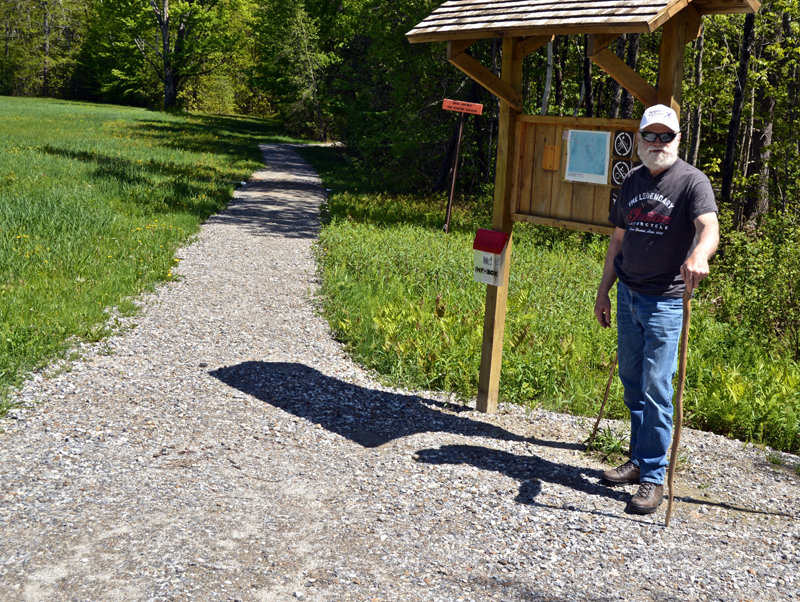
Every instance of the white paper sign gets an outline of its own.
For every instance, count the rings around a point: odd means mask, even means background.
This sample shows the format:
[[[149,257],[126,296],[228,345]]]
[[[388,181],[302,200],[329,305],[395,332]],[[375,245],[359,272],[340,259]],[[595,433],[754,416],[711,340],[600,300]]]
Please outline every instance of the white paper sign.
[[[567,140],[567,162],[565,176],[565,180],[599,184],[608,184],[611,132],[580,130],[569,130]]]

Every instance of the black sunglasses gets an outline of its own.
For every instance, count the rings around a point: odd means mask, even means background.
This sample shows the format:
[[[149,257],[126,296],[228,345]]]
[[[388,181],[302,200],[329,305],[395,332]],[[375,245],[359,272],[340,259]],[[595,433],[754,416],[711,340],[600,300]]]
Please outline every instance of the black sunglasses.
[[[654,142],[657,138],[663,143],[668,143],[674,140],[678,133],[671,132],[667,132],[658,134],[653,132],[641,131],[639,133],[645,141],[650,142]]]

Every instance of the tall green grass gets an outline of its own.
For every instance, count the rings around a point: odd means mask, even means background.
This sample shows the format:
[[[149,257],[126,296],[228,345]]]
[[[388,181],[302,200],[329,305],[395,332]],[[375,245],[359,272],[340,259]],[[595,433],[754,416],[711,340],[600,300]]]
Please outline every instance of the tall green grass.
[[[206,116],[170,115],[137,109],[36,99],[2,98],[0,102],[0,391],[20,382],[23,375],[60,355],[74,338],[96,340],[104,335],[110,307],[132,312],[130,297],[172,278],[175,250],[194,234],[204,219],[227,204],[237,184],[263,165],[257,143],[285,139],[275,135],[276,126],[268,121]]]
[[[313,149],[301,151],[321,172],[324,182],[334,190],[322,212],[326,222],[316,247],[321,283],[320,296],[325,317],[356,359],[401,385],[453,391],[466,399],[476,394],[486,287],[472,281],[472,248],[475,229],[490,226],[490,200],[486,197],[459,203],[454,210],[453,231],[448,236],[442,233],[446,200],[443,196],[396,195],[384,192],[374,183],[359,181],[341,150]],[[515,225],[500,392],[504,400],[582,415],[597,415],[616,346],[616,331],[599,328],[592,311],[607,244],[606,238],[523,224]],[[751,332],[737,324],[717,321],[712,300],[704,298],[702,290],[694,302],[685,401],[687,424],[790,451],[800,450],[800,369],[789,357],[775,357]],[[609,417],[627,417],[620,384],[615,378],[606,412]]]

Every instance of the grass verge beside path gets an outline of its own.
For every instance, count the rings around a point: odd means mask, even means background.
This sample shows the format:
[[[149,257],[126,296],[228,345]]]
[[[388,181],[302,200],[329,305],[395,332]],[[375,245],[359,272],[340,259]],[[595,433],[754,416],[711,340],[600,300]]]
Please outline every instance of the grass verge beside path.
[[[291,140],[277,135],[275,125],[265,120],[213,116],[171,115],[130,108],[37,99],[3,98],[0,104],[0,416],[8,403],[2,391],[19,384],[24,375],[63,353],[73,338],[92,341],[107,335],[108,308],[117,307],[122,314],[136,310],[129,297],[151,288],[156,282],[171,279],[175,250],[197,231],[204,218],[226,206],[236,185],[264,165],[257,143]]]
[[[446,201],[445,195],[429,196],[380,192],[380,184],[359,179],[358,172],[350,168],[342,149],[310,148],[299,150],[319,171],[325,186],[333,190],[323,211],[324,224],[316,249],[321,281],[320,296],[324,313],[332,328],[358,362],[376,370],[396,385],[452,391],[464,398],[476,395],[486,287],[472,281],[472,242],[476,228],[490,226],[491,201],[487,198],[454,208],[451,235],[442,234]],[[514,237],[500,396],[509,401],[587,416],[597,415],[616,344],[616,329],[600,330],[592,311],[607,244],[607,238],[516,223]],[[800,367],[790,359],[777,355],[739,325],[716,321],[713,300],[703,296],[704,287],[694,302],[685,398],[686,425],[795,452],[800,450]],[[615,377],[606,413],[607,417],[627,418],[619,382]]]

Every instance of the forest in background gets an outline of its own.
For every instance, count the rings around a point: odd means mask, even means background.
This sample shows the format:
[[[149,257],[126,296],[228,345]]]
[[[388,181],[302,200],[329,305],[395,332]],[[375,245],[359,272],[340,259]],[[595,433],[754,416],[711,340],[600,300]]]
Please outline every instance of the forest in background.
[[[444,44],[409,44],[403,35],[441,3],[429,0],[0,0],[4,36],[0,72],[0,95],[53,97],[184,111],[278,117],[289,132],[314,139],[343,141],[353,166],[391,192],[437,193],[446,189],[452,168],[458,116],[440,109],[444,97],[485,104],[484,115],[467,118],[459,168],[459,196],[463,204],[486,198],[492,187],[497,128],[498,100],[446,62]],[[713,302],[718,319],[750,332],[777,361],[800,361],[800,229],[796,220],[800,203],[798,133],[800,6],[797,0],[766,1],[758,14],[704,17],[702,35],[686,48],[682,121],[682,156],[712,178],[721,210],[724,238],[714,266],[715,275],[700,292]],[[552,44],[525,58],[523,95],[526,113],[604,117],[639,117],[642,107],[586,58],[585,36],[558,36]],[[610,47],[652,84],[657,86],[660,31],[619,37]],[[483,64],[497,72],[502,61],[500,43],[490,39],[473,44],[469,52]]]
[[[484,115],[468,119],[461,169],[461,193],[479,196],[492,181],[498,100],[446,62],[444,44],[409,44],[403,35],[441,3],[435,0],[73,0],[0,0],[3,39],[0,94],[65,98],[168,109],[257,116],[280,115],[290,133],[344,142],[362,169],[375,170],[391,186],[434,191],[444,190],[452,167],[457,117],[440,109],[443,97],[486,104]],[[800,10],[797,0],[766,1],[757,15],[705,16],[702,36],[686,47],[682,157],[707,173],[732,211],[733,225],[739,230],[774,206],[784,212],[798,201],[798,18]],[[638,117],[643,107],[586,58],[586,36],[558,36],[552,44],[525,58],[524,91],[525,113],[603,117]],[[657,85],[660,32],[622,35],[610,47],[653,84]],[[484,65],[497,71],[503,58],[497,39],[475,43],[469,51]]]

